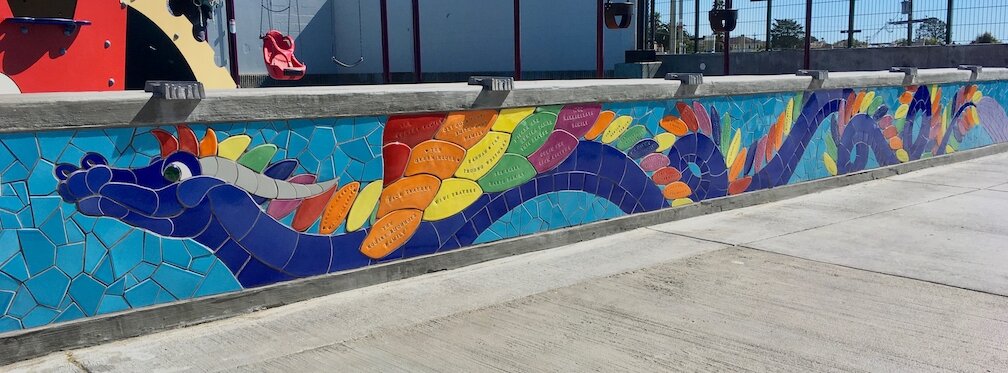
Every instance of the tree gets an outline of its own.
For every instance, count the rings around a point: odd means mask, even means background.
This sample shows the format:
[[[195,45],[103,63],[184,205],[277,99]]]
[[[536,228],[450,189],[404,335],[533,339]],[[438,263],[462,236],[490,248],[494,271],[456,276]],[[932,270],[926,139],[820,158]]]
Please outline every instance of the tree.
[[[694,36],[684,29],[681,31],[680,40],[682,44],[682,53],[689,54],[698,52],[694,44]],[[704,40],[700,40],[696,42],[700,50],[704,50]]]
[[[917,40],[922,42],[926,45],[936,45],[943,44],[946,38],[947,23],[936,18],[927,18],[918,26],[917,35]]]
[[[796,49],[801,48],[804,44],[805,35],[803,26],[796,21],[791,19],[775,19],[770,31],[771,45],[772,49]]]
[[[998,39],[989,32],[985,32],[977,37],[971,44],[988,44],[1001,43]]]
[[[660,13],[654,12],[652,16],[652,20],[651,25],[655,26],[654,33],[655,42],[659,50],[663,50],[669,46],[670,39],[671,35],[670,28],[668,23],[662,22]]]

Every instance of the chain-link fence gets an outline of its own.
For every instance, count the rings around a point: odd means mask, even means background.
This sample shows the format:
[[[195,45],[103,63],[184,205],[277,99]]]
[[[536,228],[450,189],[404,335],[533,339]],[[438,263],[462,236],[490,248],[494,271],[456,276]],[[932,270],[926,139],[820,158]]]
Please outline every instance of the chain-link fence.
[[[1008,0],[813,0],[811,18],[812,49],[898,46],[903,45],[937,45],[983,43],[1000,43],[1008,38],[1008,23],[1003,20],[1008,11]],[[738,10],[737,28],[730,33],[732,51],[739,52],[804,48],[806,13],[806,0],[732,0],[732,7]],[[703,53],[720,52],[723,46],[722,35],[712,33],[708,19],[708,12],[712,7],[714,0],[640,0],[653,4],[654,15],[649,23],[649,39],[653,39],[657,50],[672,53]]]

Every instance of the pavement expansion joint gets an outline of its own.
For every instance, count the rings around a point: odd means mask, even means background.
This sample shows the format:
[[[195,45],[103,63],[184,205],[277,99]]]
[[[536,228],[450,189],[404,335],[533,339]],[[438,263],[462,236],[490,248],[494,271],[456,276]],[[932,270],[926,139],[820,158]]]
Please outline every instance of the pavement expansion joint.
[[[833,266],[880,275],[893,277],[915,281],[961,290],[1004,298],[1008,298],[1006,295],[983,290],[960,286],[949,284],[943,282],[924,279],[883,271],[872,270],[853,266],[826,261],[808,258],[792,254],[782,253],[741,244],[735,246],[741,249],[745,249],[757,251],[765,253],[778,255],[795,259],[801,260]]]
[[[914,180],[887,179],[884,180],[889,180],[895,182],[916,184],[933,186],[942,187],[949,187],[966,189],[970,189],[974,191],[985,189],[983,188],[978,188],[963,186],[946,184],[925,182]]]
[[[835,225],[849,223],[858,220],[866,218],[889,213],[909,208],[939,201],[976,192],[982,189],[973,189],[945,196],[913,203],[903,206],[896,207],[889,209],[866,214],[850,218],[839,220],[826,224],[806,228],[769,237],[740,244],[739,246],[744,247],[746,245],[774,239],[791,235],[802,233]]]

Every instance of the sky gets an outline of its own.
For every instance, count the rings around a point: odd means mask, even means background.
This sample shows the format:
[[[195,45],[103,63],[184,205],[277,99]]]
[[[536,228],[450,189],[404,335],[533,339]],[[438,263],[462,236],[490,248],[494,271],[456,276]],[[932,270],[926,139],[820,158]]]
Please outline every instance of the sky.
[[[1008,23],[1003,20],[1008,11],[1008,0],[953,0],[953,43],[967,44],[985,31],[990,31],[999,39],[1008,41]],[[863,31],[855,35],[857,39],[874,43],[887,43],[907,37],[907,25],[888,25],[889,21],[905,21],[907,16],[901,13],[901,0],[855,0],[855,28]],[[828,43],[846,40],[847,36],[839,31],[848,29],[849,0],[813,0],[813,36]],[[734,0],[734,8],[739,9],[739,23],[732,36],[743,35],[763,40],[766,33],[766,1]],[[773,19],[793,19],[804,25],[805,0],[773,0]],[[934,17],[945,22],[948,0],[913,0],[914,19]],[[683,0],[684,13],[683,20],[687,32],[692,33],[694,28],[694,18],[695,0]],[[700,35],[710,35],[710,31],[706,16],[712,0],[700,0],[701,14]],[[661,13],[664,20],[668,19],[670,12],[669,0],[657,0],[656,8]]]

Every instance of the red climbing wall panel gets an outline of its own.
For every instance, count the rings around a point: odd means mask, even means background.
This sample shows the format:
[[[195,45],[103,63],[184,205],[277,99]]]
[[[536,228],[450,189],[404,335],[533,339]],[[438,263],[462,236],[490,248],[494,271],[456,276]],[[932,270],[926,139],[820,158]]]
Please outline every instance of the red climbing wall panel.
[[[91,25],[82,27],[67,37],[64,26],[54,25],[28,25],[27,33],[22,32],[22,24],[11,23],[12,12],[6,0],[0,0],[0,72],[10,77],[23,93],[38,92],[123,90],[125,77],[126,11],[117,0],[96,0],[78,1],[74,19],[92,21]]]

